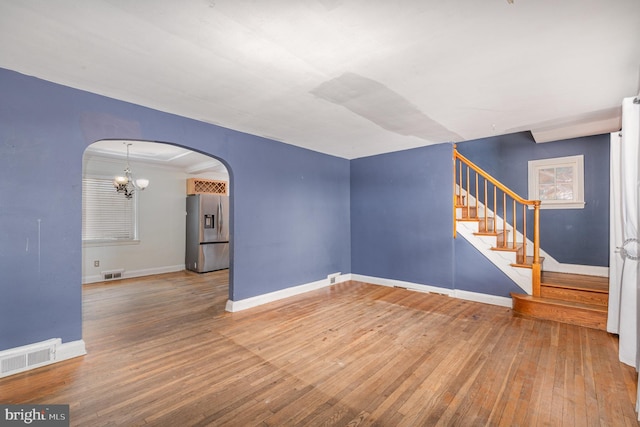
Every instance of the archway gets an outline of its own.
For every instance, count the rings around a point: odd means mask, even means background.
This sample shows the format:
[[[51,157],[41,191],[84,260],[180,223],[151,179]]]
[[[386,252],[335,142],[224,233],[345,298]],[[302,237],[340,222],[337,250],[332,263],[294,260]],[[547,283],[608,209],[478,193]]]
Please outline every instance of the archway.
[[[83,221],[82,284],[180,271],[185,269],[185,204],[187,179],[194,178],[225,182],[232,206],[232,190],[230,169],[223,161],[212,155],[199,152],[171,143],[148,141],[111,139],[98,141],[88,146],[83,155]],[[131,227],[128,234],[91,236],[85,239],[87,229],[85,184],[90,178],[107,188],[103,191],[120,203],[126,199],[125,194],[118,194],[111,183],[116,175],[123,175],[128,163],[135,178],[145,178],[149,180],[149,187],[142,191],[134,189],[134,195],[127,203],[132,212],[123,213],[123,217],[129,215],[130,223],[120,218],[106,218],[114,226]],[[234,260],[230,257],[227,271],[231,273]],[[232,275],[229,274],[228,294],[231,295]],[[227,220],[231,226],[233,219],[232,208]],[[103,217],[95,222],[105,222]],[[127,160],[127,147],[130,155]]]

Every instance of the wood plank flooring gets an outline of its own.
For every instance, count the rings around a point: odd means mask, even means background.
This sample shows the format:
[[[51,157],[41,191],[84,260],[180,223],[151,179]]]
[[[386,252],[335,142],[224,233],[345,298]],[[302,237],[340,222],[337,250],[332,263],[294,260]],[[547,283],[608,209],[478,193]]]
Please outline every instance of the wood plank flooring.
[[[634,413],[636,372],[617,359],[617,338],[606,332],[553,322],[512,316],[510,309],[441,296],[354,282],[340,284],[237,313],[224,312],[227,295],[227,272],[200,274],[184,272],[84,286],[84,334],[88,355],[0,380],[0,403],[70,403],[71,424],[78,426],[331,426],[639,426]]]

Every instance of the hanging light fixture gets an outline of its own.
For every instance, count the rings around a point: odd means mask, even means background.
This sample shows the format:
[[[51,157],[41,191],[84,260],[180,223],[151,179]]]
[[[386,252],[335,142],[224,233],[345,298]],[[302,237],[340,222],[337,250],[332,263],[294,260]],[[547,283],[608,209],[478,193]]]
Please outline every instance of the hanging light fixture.
[[[118,193],[123,193],[127,199],[131,199],[135,190],[144,190],[149,184],[149,179],[134,179],[129,162],[129,148],[133,143],[122,142],[126,145],[127,152],[126,157],[126,166],[124,170],[125,176],[116,176],[114,179],[113,184]]]

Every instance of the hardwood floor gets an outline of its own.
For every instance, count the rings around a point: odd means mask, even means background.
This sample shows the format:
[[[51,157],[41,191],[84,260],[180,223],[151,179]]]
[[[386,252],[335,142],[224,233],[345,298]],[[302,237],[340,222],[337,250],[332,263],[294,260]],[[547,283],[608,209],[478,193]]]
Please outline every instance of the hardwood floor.
[[[237,313],[224,312],[227,295],[227,272],[203,274],[185,272],[84,286],[84,334],[88,355],[0,380],[0,403],[69,403],[72,426],[140,425],[179,426],[227,425],[232,426],[537,426],[638,426],[634,412],[636,372],[617,360],[617,337],[601,331],[547,321],[512,316],[510,309],[430,294],[354,282],[344,283]]]

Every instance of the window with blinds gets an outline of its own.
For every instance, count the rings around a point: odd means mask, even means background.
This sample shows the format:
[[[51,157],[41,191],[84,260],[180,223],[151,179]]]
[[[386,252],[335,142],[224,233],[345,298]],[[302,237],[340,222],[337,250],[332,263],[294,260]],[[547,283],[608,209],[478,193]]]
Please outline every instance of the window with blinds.
[[[135,192],[132,199],[127,199],[123,194],[117,193],[113,186],[112,179],[96,178],[83,178],[83,211],[82,238],[84,242],[101,241],[131,241],[137,239],[136,215],[137,207],[137,200]]]

